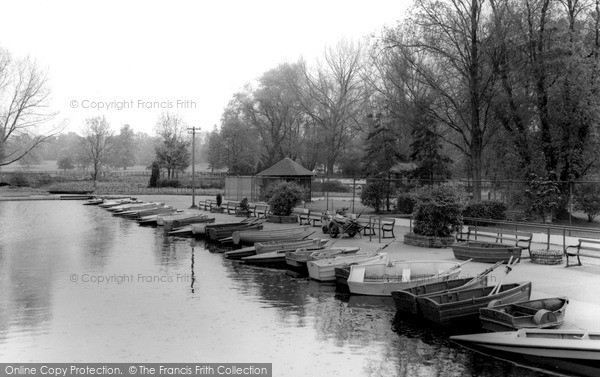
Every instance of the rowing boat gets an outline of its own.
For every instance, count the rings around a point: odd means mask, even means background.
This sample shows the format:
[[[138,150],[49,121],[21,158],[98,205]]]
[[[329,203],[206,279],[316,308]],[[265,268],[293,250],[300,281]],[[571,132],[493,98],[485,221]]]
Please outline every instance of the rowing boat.
[[[416,286],[405,290],[393,291],[392,294],[397,311],[409,313],[418,316],[422,315],[420,307],[417,300],[418,297],[426,297],[445,292],[478,287],[486,287],[488,280],[487,275],[493,271],[503,263],[499,261],[493,265],[474,277],[467,277],[459,279],[454,279],[441,282],[437,282]]]
[[[493,305],[480,309],[479,314],[481,322],[482,328],[491,331],[502,331],[517,330],[523,328],[555,328],[559,327],[563,324],[566,308],[569,302],[568,298],[562,297],[553,297],[502,305]]]
[[[206,235],[210,241],[214,241],[215,242],[231,237],[235,231],[241,231],[260,230],[264,227],[262,223],[242,222],[242,223],[227,225],[216,227],[210,227],[206,228]]]
[[[425,297],[445,292],[462,289],[487,286],[487,276],[485,276],[480,279],[476,280],[472,278],[462,278],[420,285],[403,290],[394,291],[391,293],[397,311],[402,312],[406,312],[418,316],[422,315],[420,307],[417,298],[420,297]]]
[[[364,265],[354,265],[350,267],[350,273],[347,280],[348,290],[353,294],[371,295],[380,296],[391,296],[392,291],[407,289],[417,285],[421,285],[430,282],[443,281],[455,278],[460,272],[460,264],[454,262],[442,261],[395,261],[397,262],[380,263]]]
[[[301,248],[296,250],[286,252],[285,259],[289,269],[306,275],[308,274],[307,263],[308,261],[332,258],[335,256],[349,255],[353,255],[360,251],[360,247],[335,247],[325,249],[321,247],[321,250],[305,248]]]
[[[519,283],[503,284],[499,286],[488,286],[440,293],[435,295],[417,298],[418,303],[422,311],[423,317],[438,324],[445,325],[456,323],[467,324],[471,326],[478,325],[479,309],[488,306],[489,303],[495,300],[499,300],[503,303],[515,303],[529,300],[531,292],[531,282],[523,282]]]
[[[233,232],[232,237],[233,243],[236,244],[244,243],[251,244],[258,242],[281,241],[300,239],[307,237],[314,232],[307,226],[295,226],[286,228],[263,230],[251,230],[237,231]]]
[[[356,253],[358,254],[337,256],[316,260],[308,261],[307,264],[308,273],[310,278],[319,281],[332,281],[336,280],[335,269],[352,264],[365,264],[383,261],[388,261],[388,257],[386,253],[372,254],[364,254]]]
[[[325,247],[329,240],[327,239],[302,239],[300,240],[281,241],[263,242],[255,243],[254,246],[247,247],[235,250],[225,252],[226,257],[230,259],[240,259],[243,257],[255,255],[279,250],[292,251],[302,248],[313,250],[321,249]]]

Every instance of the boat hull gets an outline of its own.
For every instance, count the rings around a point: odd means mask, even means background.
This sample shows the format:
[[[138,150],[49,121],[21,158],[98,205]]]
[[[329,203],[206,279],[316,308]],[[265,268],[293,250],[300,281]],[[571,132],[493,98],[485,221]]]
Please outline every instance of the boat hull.
[[[469,277],[470,278],[465,278],[455,279],[416,286],[405,290],[394,291],[391,293],[397,311],[409,313],[416,316],[421,316],[422,314],[417,298],[420,297],[425,297],[456,289],[463,287],[474,279]],[[473,284],[469,284],[469,287],[483,287],[487,285],[487,276],[485,276],[480,279],[476,280]]]
[[[487,333],[451,336],[450,339],[471,348],[485,352],[494,351],[490,354],[513,361],[522,361],[527,364],[533,362],[537,366],[557,368],[570,374],[575,373],[586,376],[600,376],[600,337],[600,333],[580,330],[522,329],[517,331]]]
[[[404,262],[382,263],[358,266],[356,265],[350,267],[350,273],[347,280],[348,290],[353,294],[381,296],[391,296],[392,291],[408,289],[418,285],[435,282],[443,281],[456,278],[460,272],[460,266],[458,263],[443,261],[412,261],[408,262]]]
[[[387,259],[387,255],[383,253],[374,256],[362,254],[356,254],[348,256],[329,258],[318,260],[308,261],[307,264],[308,273],[310,278],[319,281],[335,281],[336,277],[335,270],[351,263],[370,262],[378,262]]]
[[[270,230],[259,231],[255,230],[251,231],[237,231],[233,232],[232,237],[233,243],[236,244],[244,243],[251,244],[259,242],[281,241],[294,240],[300,239],[309,236],[313,231],[307,227],[292,227],[294,228],[289,228]]]
[[[253,225],[245,224],[240,225],[236,225],[219,227],[208,227],[206,234],[207,238],[211,241],[217,242],[220,240],[227,238],[232,237],[233,233],[237,231],[244,230],[261,230],[264,226],[261,224],[251,224]]]
[[[460,260],[467,260],[472,259],[473,262],[490,263],[495,263],[499,261],[506,263],[510,260],[511,256],[515,260],[520,260],[521,256],[522,248],[505,245],[490,243],[471,241],[466,242],[460,242],[453,245],[452,249],[455,257]]]
[[[360,249],[359,247],[346,247],[325,249],[322,247],[309,249],[305,248],[286,252],[286,261],[288,268],[297,272],[308,275],[307,262],[311,260],[315,260],[331,258],[337,255],[345,255],[357,253]]]
[[[561,297],[557,297],[521,302],[515,304],[499,305],[480,309],[480,315],[481,325],[483,329],[496,332],[504,331],[517,330],[523,328],[555,328],[559,327],[563,324],[566,308],[569,302],[568,299]]]
[[[479,309],[488,306],[489,303],[495,300],[500,300],[501,303],[513,303],[530,300],[531,290],[531,282],[524,282],[524,283],[502,284],[497,294],[490,295],[494,286],[467,289],[443,293],[426,297],[418,297],[417,300],[422,312],[423,317],[431,321],[441,325],[459,324],[479,325]]]

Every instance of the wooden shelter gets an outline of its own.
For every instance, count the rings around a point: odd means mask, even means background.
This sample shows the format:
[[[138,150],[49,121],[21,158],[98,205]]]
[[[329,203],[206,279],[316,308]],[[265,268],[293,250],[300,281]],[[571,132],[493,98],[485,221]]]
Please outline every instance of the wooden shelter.
[[[247,197],[250,201],[265,201],[263,193],[267,186],[276,181],[282,180],[290,182],[295,182],[302,187],[305,193],[304,201],[310,201],[312,196],[311,189],[312,176],[317,175],[289,158],[285,158],[272,166],[260,172],[254,176],[232,176],[226,177],[225,184],[225,198],[229,200],[240,200]]]
[[[257,175],[260,187],[262,189],[266,188],[271,183],[280,180],[297,183],[305,191],[305,201],[310,201],[312,196],[311,187],[312,177],[316,174],[297,163],[290,158],[286,157],[272,166],[258,173]]]

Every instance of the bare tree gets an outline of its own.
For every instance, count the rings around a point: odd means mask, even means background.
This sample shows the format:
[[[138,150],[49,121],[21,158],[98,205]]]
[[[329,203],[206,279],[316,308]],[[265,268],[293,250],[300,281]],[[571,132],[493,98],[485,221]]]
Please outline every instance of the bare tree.
[[[327,173],[331,174],[340,155],[358,130],[364,114],[363,110],[366,95],[364,83],[361,79],[361,72],[364,66],[364,46],[360,43],[356,43],[342,39],[334,46],[329,48],[325,51],[324,62],[313,71],[304,66],[304,85],[298,88],[297,94],[303,109],[319,129],[319,134],[323,140],[322,145],[324,151]]]
[[[98,176],[102,168],[108,164],[110,159],[110,153],[114,145],[114,137],[109,125],[104,116],[86,119],[83,131],[85,149],[87,153],[92,169],[91,175],[94,182],[94,190],[96,190]]]
[[[474,183],[473,192],[475,201],[481,199],[482,157],[486,142],[494,132],[495,124],[492,120],[491,103],[495,72],[489,70],[485,64],[486,54],[485,48],[489,33],[484,26],[483,15],[487,14],[482,9],[484,0],[417,0],[412,18],[399,33],[388,34],[387,48],[395,48],[409,68],[410,75],[428,89],[428,102],[421,110],[427,111],[434,121],[444,125],[450,133],[439,132],[441,137],[459,150],[467,157],[470,175]]]
[[[46,122],[52,119],[56,115],[46,110],[49,92],[46,74],[39,69],[36,64],[28,59],[13,60],[6,50],[0,48],[0,166],[8,165],[25,157],[41,144],[59,133],[64,127],[54,127],[45,133],[37,134],[38,128]]]

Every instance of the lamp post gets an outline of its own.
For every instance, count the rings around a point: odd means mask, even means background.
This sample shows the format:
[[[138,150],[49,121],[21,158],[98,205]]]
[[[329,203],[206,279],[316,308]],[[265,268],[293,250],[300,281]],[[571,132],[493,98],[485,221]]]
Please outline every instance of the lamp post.
[[[190,208],[198,208],[195,204],[195,138],[196,130],[200,130],[200,127],[192,127],[187,129],[189,133],[191,130],[192,138],[192,204]]]

